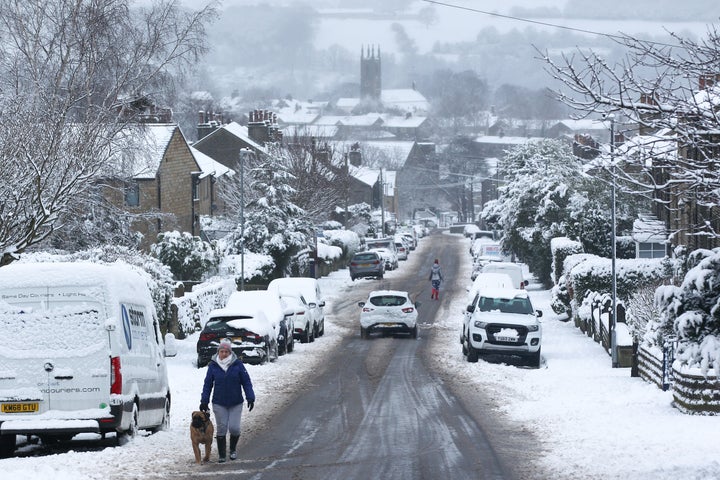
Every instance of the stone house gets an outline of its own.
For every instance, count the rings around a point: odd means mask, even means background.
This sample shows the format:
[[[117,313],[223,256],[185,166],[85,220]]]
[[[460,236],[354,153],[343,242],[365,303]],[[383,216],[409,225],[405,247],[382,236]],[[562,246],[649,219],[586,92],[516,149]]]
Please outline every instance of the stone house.
[[[115,170],[107,181],[106,195],[113,204],[121,207],[133,216],[131,228],[144,236],[140,246],[147,249],[156,239],[158,234],[165,231],[176,230],[199,236],[199,215],[212,215],[217,206],[217,193],[215,185],[219,177],[233,174],[232,170],[221,165],[191,148],[177,124],[146,124],[132,132],[132,154],[121,155],[111,161]]]

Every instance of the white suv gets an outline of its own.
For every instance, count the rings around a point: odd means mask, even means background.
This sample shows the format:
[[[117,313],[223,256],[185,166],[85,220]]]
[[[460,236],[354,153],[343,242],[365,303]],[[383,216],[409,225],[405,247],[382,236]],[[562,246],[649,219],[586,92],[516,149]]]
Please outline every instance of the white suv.
[[[479,355],[488,354],[521,356],[529,366],[539,367],[541,360],[541,343],[542,331],[540,319],[542,312],[534,309],[526,291],[514,289],[483,289],[477,291],[464,313],[464,320],[461,340],[463,353],[469,362],[477,362]]]

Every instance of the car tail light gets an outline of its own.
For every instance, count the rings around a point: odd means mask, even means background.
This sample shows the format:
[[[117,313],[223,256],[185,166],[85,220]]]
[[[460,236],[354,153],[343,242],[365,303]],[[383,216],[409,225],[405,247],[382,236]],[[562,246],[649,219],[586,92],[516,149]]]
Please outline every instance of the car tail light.
[[[351,263],[350,265],[354,267],[358,265],[357,262],[351,262]]]
[[[414,311],[413,307],[405,307],[407,308],[403,308],[402,311],[404,313],[412,313]]]
[[[219,336],[218,334],[214,333],[201,333],[200,338],[199,336],[199,341],[204,342],[209,342],[218,338]]]
[[[380,263],[380,261],[378,260],[376,260],[372,262],[374,263],[372,264],[376,265]]]
[[[120,357],[111,357],[111,394],[122,394],[122,377],[121,368]]]
[[[255,343],[261,343],[263,337],[259,335],[252,332],[250,332],[246,334],[245,338],[247,341],[251,341]]]

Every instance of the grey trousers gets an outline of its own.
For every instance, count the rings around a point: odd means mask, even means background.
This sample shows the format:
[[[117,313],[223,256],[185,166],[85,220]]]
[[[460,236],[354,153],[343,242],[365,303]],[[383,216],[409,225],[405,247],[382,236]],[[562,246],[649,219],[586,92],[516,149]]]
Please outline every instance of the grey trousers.
[[[229,430],[230,435],[239,436],[241,432],[241,418],[244,403],[239,404],[234,406],[228,407],[216,404],[212,404],[216,424],[215,429],[216,436],[225,437]]]

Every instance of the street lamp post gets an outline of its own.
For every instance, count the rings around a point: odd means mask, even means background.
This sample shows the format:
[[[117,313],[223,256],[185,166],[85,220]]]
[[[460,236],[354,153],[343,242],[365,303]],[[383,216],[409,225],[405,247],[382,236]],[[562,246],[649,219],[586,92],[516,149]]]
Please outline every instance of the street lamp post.
[[[244,215],[244,165],[246,157],[250,152],[250,149],[242,148],[239,153],[241,197],[240,204],[240,213],[241,235],[241,266],[240,287],[240,291],[244,290],[245,271],[244,260],[244,255],[245,251],[244,246],[244,226],[245,222]]]
[[[608,118],[610,122],[610,157],[612,173],[612,198],[611,215],[612,231],[611,286],[612,309],[610,323],[611,360],[613,369],[619,366],[618,359],[616,322],[617,314],[617,286],[616,263],[616,193],[615,162],[614,156],[615,138],[615,123],[614,114],[609,114]]]

